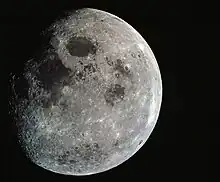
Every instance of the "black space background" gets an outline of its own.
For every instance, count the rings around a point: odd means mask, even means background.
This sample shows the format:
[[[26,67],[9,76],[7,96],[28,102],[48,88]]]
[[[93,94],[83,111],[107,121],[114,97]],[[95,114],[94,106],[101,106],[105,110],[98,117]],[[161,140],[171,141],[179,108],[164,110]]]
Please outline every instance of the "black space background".
[[[5,146],[3,146],[5,153],[2,176],[4,181],[13,181],[17,180],[28,181],[76,181],[86,180],[91,181],[100,180],[116,180],[120,181],[137,180],[151,181],[172,180],[179,181],[183,178],[190,179],[207,178],[209,173],[206,169],[206,142],[202,134],[198,134],[198,126],[203,125],[207,118],[197,106],[205,105],[205,101],[201,99],[202,93],[207,77],[203,75],[207,73],[210,60],[216,60],[213,53],[207,53],[208,49],[203,46],[205,42],[210,47],[216,39],[218,21],[213,18],[217,18],[214,10],[203,7],[189,3],[181,3],[178,1],[116,1],[72,1],[26,1],[18,0],[16,1],[9,1],[9,7],[2,6],[3,13],[2,17],[4,36],[1,38],[4,42],[8,72],[18,71],[22,69],[23,63],[31,57],[34,51],[38,49],[43,41],[40,36],[41,31],[48,27],[54,20],[60,16],[64,15],[65,10],[68,10],[89,7],[103,10],[116,15],[123,19],[135,28],[145,39],[154,53],[159,65],[162,77],[163,85],[163,100],[160,115],[156,127],[145,145],[130,159],[121,165],[106,172],[95,175],[82,177],[77,177],[60,175],[43,169],[33,164],[27,160],[16,142],[15,131],[11,124],[12,120],[10,119],[4,122],[10,125],[8,130],[4,130],[4,134],[7,138]],[[199,115],[195,116],[196,111],[199,110]],[[206,67],[206,72],[201,70]],[[212,18],[210,14],[209,11],[212,12]],[[200,59],[197,55],[202,55]]]

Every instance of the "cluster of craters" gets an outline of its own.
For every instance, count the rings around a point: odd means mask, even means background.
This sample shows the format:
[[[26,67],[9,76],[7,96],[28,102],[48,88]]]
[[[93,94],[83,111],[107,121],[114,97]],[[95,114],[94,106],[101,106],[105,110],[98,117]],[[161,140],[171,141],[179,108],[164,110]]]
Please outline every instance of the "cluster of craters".
[[[113,106],[124,99],[125,95],[125,89],[127,89],[129,88],[126,88],[125,83],[123,87],[122,85],[123,81],[127,78],[127,79],[131,79],[132,75],[132,73],[130,69],[121,59],[111,60],[110,58],[106,57],[106,63],[111,67],[112,71],[112,82],[106,90],[104,96],[107,104],[109,104],[112,106]]]
[[[71,37],[67,42],[65,47],[69,54],[75,62],[73,69],[73,78],[77,82],[83,82],[83,83],[101,80],[105,75],[100,75],[100,71],[104,66],[109,67],[109,70],[112,70],[112,75],[110,83],[106,85],[104,97],[107,104],[113,106],[117,103],[123,100],[125,93],[125,87],[120,84],[119,80],[123,80],[123,78],[131,78],[132,73],[129,67],[119,58],[114,60],[107,56],[103,56],[104,64],[102,65],[98,64],[95,58],[96,53],[97,49],[97,45],[95,45],[88,39],[84,37]],[[86,63],[81,59],[77,59],[81,57],[87,59]],[[90,57],[88,58],[89,55],[95,55]],[[105,79],[102,80],[105,82]]]

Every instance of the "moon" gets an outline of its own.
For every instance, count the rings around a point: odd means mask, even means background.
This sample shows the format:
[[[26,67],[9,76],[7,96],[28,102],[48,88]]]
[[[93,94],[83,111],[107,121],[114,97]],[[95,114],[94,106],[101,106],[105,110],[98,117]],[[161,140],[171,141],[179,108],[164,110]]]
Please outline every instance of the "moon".
[[[23,72],[18,74],[12,74],[10,83],[13,94],[10,99],[11,113],[17,128],[20,145],[29,159],[38,166],[53,172],[68,175],[87,175],[100,173],[111,169],[121,164],[133,156],[146,142],[154,128],[158,118],[162,99],[162,83],[160,71],[154,54],[145,40],[133,27],[120,18],[107,12],[90,8],[85,8],[71,12],[65,17],[55,21],[44,32],[46,42],[31,59],[26,61]]]

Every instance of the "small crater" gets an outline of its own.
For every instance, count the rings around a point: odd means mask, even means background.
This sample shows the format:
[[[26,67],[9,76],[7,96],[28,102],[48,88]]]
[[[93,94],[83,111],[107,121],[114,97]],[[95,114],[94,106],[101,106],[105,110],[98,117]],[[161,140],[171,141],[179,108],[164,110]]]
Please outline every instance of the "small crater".
[[[126,72],[130,70],[129,69],[128,66],[125,66],[124,68]]]
[[[96,143],[93,144],[95,149],[98,149],[99,147],[100,146]]]
[[[142,56],[142,51],[140,50],[138,50],[136,56],[137,54],[137,58],[141,58]]]
[[[90,161],[95,160],[95,157],[93,156],[91,156],[89,157]]]
[[[105,56],[104,58],[105,60],[109,66],[113,66],[113,62],[109,57]]]
[[[119,73],[115,73],[115,77],[118,78],[119,78],[120,74],[119,76]]]
[[[122,66],[122,61],[119,59],[116,60],[116,65],[118,66]]]
[[[116,140],[114,144],[112,145],[116,147],[119,146],[119,140]]]
[[[74,164],[78,161],[72,159],[68,161],[72,164]]]
[[[75,147],[74,148],[75,151],[79,151],[79,147],[77,146]]]
[[[90,148],[90,145],[89,144],[85,144],[85,148],[88,149]]]
[[[137,58],[136,57],[134,53],[131,53],[131,55],[133,58]]]
[[[139,144],[138,145],[142,144],[143,140],[140,140]]]

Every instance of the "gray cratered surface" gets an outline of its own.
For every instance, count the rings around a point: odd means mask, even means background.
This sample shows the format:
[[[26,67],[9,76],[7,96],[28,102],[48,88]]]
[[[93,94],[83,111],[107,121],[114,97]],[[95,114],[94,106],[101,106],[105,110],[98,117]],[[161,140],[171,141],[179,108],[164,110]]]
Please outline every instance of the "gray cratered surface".
[[[14,75],[11,80],[14,96],[10,103],[12,107],[18,129],[19,139],[28,157],[36,164],[48,170],[63,174],[74,175],[86,175],[98,173],[108,170],[124,162],[139,150],[147,140],[155,125],[158,117],[162,98],[162,85],[160,73],[156,60],[149,46],[137,31],[118,17],[103,11],[92,9],[81,9],[54,23],[47,31],[51,33],[50,40],[41,55],[30,60],[26,63],[24,72],[19,76]]]

